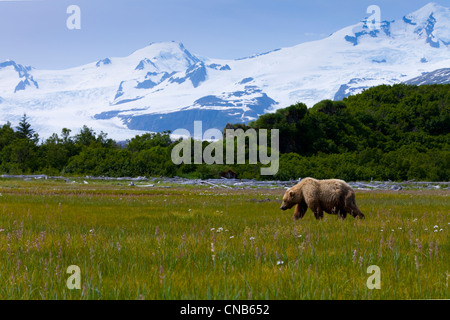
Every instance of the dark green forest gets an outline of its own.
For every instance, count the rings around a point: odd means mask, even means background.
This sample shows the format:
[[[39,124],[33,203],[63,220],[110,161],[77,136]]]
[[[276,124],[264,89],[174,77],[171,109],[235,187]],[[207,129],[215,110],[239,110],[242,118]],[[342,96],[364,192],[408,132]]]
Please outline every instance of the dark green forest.
[[[106,133],[97,133],[85,126],[74,134],[67,129],[44,140],[40,140],[25,114],[17,126],[8,123],[0,127],[0,172],[4,174],[41,174],[75,176],[87,175],[116,177],[125,176],[177,176],[191,178],[217,178],[226,171],[235,173],[240,179],[269,179],[286,180],[309,176],[317,178],[338,178],[346,180],[400,180],[448,181],[450,174],[450,85],[431,85],[415,86],[399,84],[391,86],[383,85],[371,88],[341,101],[323,100],[309,109],[301,102],[262,116],[248,124],[228,124],[225,128],[260,129],[278,129],[280,134],[280,161],[278,174],[271,176],[260,176],[260,164],[219,165],[195,164],[172,164],[171,151],[180,141],[172,141],[168,132],[141,134],[121,144],[108,138]],[[205,147],[210,143],[205,141],[201,144]]]

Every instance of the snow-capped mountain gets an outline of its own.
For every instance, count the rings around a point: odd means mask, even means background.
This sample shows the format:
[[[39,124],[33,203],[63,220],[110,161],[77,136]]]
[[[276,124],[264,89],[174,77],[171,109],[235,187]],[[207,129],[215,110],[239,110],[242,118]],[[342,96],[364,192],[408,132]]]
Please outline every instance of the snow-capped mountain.
[[[103,130],[111,137],[119,140],[129,138],[144,131],[159,131],[186,128],[192,132],[193,120],[203,120],[203,130],[211,128],[223,129],[227,122],[236,123],[249,122],[264,113],[302,101],[310,106],[323,99],[341,99],[375,85],[400,83],[438,69],[450,67],[450,9],[432,3],[395,21],[383,21],[379,29],[373,29],[364,21],[340,30],[323,39],[236,60],[224,60],[205,58],[190,53],[182,44],[175,42],[153,43],[125,57],[108,57],[80,67],[63,70],[39,70],[10,61],[0,62],[0,99],[1,121],[17,123],[24,112],[31,118],[32,125],[41,136],[45,137],[66,127],[76,132],[85,124],[97,131]]]

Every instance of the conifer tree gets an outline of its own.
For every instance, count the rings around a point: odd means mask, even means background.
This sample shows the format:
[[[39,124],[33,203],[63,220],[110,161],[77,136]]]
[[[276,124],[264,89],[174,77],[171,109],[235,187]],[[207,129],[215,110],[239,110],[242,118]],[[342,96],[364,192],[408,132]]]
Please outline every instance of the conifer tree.
[[[32,140],[34,137],[35,132],[34,131],[31,127],[31,125],[28,121],[26,114],[24,114],[19,124],[16,128],[16,133],[19,138],[27,139]]]

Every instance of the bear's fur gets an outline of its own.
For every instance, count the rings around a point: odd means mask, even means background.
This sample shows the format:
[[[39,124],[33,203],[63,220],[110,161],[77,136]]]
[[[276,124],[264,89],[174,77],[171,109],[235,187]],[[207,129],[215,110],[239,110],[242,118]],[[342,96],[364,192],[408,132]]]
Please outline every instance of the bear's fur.
[[[345,219],[348,213],[354,217],[363,219],[364,215],[357,206],[355,200],[355,194],[352,188],[344,181],[336,179],[318,180],[311,178],[305,178],[296,185],[286,190],[280,209],[284,210],[289,209],[296,205],[294,216],[295,219],[301,219],[305,214],[309,206],[313,212],[316,219],[322,219],[324,211],[330,214],[337,214],[340,219]]]

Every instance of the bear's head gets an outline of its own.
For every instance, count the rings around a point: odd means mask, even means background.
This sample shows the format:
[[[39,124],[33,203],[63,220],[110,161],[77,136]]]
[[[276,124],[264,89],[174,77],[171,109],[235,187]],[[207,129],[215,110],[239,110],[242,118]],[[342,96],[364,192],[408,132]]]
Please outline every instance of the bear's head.
[[[301,193],[297,192],[295,192],[291,189],[287,189],[283,197],[282,203],[280,209],[282,210],[286,210],[291,208],[295,205],[299,203],[300,201],[299,197],[301,197]]]

